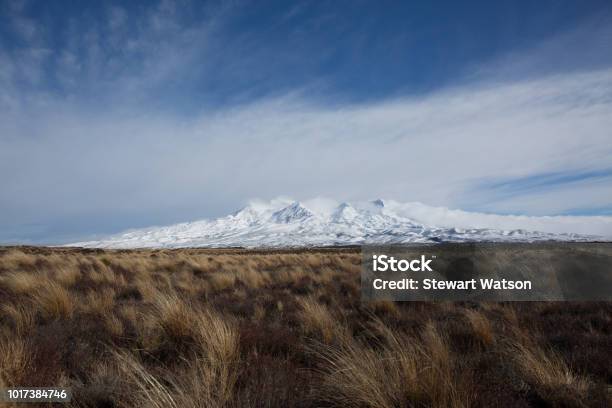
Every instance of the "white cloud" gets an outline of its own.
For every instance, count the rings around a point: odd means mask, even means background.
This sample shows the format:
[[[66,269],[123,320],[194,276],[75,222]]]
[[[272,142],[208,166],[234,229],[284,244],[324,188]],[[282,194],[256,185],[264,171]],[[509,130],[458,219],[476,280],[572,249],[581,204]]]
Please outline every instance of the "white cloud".
[[[586,206],[608,206],[612,199],[609,181],[556,187],[498,201],[493,191],[473,190],[483,181],[586,168],[608,168],[612,160],[612,100],[612,69],[589,73],[561,75],[543,79],[484,87],[456,88],[425,97],[401,99],[366,105],[325,107],[296,96],[256,102],[227,110],[201,114],[197,119],[182,119],[172,116],[112,113],[90,115],[73,105],[58,103],[32,110],[1,114],[0,171],[13,176],[2,180],[4,214],[19,210],[30,217],[138,211],[153,212],[188,207],[185,217],[223,214],[251,197],[273,197],[283,193],[300,199],[323,196],[354,200],[381,197],[452,207],[482,208],[491,211],[549,214]]]
[[[606,216],[536,216],[514,215],[500,215],[449,209],[444,207],[432,207],[419,203],[399,203],[389,199],[385,204],[398,214],[417,221],[426,225],[432,225],[444,227],[469,228],[486,228],[502,230],[514,230],[521,229],[529,231],[536,231],[554,233],[574,233],[604,237],[608,239],[612,238],[612,217]]]

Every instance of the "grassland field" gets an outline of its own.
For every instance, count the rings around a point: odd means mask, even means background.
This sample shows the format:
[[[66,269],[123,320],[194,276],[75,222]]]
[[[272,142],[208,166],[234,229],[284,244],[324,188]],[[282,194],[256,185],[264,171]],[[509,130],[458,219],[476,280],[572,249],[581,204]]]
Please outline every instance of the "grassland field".
[[[301,250],[187,249],[165,250],[90,250],[74,248],[0,247],[0,388],[20,386],[70,387],[74,396],[68,407],[317,407],[612,407],[612,304],[608,302],[361,302],[360,297],[360,248],[328,248]]]

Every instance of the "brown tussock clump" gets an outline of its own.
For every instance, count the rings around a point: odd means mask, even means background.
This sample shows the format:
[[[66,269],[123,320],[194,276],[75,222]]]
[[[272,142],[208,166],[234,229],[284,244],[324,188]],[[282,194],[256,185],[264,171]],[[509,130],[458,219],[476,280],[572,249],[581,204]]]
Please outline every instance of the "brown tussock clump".
[[[482,313],[476,310],[466,309],[464,312],[467,319],[477,339],[483,346],[487,347],[491,346],[494,342],[495,338],[493,333],[493,329],[490,322],[486,316]]]
[[[53,280],[65,287],[73,286],[81,276],[81,272],[78,268],[70,267],[59,267],[53,271]],[[58,263],[60,261],[55,261]]]
[[[331,343],[337,335],[341,333],[339,329],[339,323],[331,314],[327,307],[317,302],[315,298],[309,297],[299,301],[301,309],[300,317],[304,331],[309,335],[313,335],[315,336],[325,343]]]
[[[41,279],[32,273],[16,271],[17,272],[12,272],[2,276],[0,281],[0,285],[15,294],[27,294],[32,292],[42,285]]]
[[[221,317],[210,311],[204,311],[195,318],[193,330],[197,341],[197,347],[177,376],[167,372],[155,374],[133,356],[119,351],[114,352],[121,370],[126,377],[138,389],[136,405],[158,407],[225,407],[232,398],[237,376],[237,365],[239,354],[239,337],[235,328]]]
[[[343,343],[332,348],[323,348],[319,350],[319,355],[325,363],[324,376],[324,394],[330,403],[340,406],[359,407],[365,406],[380,408],[422,406],[445,407],[462,407],[469,406],[470,397],[468,389],[458,382],[448,347],[442,337],[431,323],[427,325],[420,340],[401,333],[395,333],[378,320],[375,324],[377,332],[383,335],[383,341],[375,348],[371,348],[368,343],[351,338],[345,338]]]
[[[396,303],[390,300],[378,300],[369,302],[368,307],[372,310],[374,314],[379,315],[385,315],[397,318],[401,314],[398,307]]]
[[[219,291],[232,288],[235,284],[236,280],[236,275],[228,273],[221,273],[217,272],[219,273],[214,273],[210,275],[209,283],[211,291],[216,292],[214,291]]]
[[[22,381],[27,381],[27,373],[31,364],[31,355],[32,351],[24,339],[17,337],[13,337],[6,335],[0,336],[0,378],[1,382],[8,386],[18,386],[23,385]]]
[[[32,299],[35,307],[43,319],[67,319],[71,317],[74,310],[74,299],[68,291],[61,285],[48,280],[45,284],[38,288],[36,292],[32,294]]]
[[[531,345],[515,342],[511,346],[513,360],[525,379],[533,388],[536,393],[546,401],[557,402],[567,401],[581,405],[580,401],[588,394],[592,387],[592,383],[586,378],[577,374],[571,370],[561,356],[551,350],[545,350],[535,345]]]
[[[0,316],[8,322],[15,335],[19,337],[24,337],[35,327],[36,321],[36,316],[29,302],[25,302],[20,304],[4,304],[0,306]]]
[[[85,295],[80,306],[81,310],[86,313],[90,313],[99,316],[104,316],[111,312],[115,304],[115,289],[106,287],[100,290],[89,290]]]

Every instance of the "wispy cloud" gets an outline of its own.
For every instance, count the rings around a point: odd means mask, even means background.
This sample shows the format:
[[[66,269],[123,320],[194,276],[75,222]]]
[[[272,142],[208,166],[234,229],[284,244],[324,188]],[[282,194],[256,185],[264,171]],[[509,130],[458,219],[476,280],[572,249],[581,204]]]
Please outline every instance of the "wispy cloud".
[[[506,198],[518,195],[530,194],[539,191],[551,189],[566,188],[569,186],[589,182],[603,182],[608,185],[612,185],[612,169],[607,168],[598,170],[584,170],[564,171],[549,173],[537,174],[505,180],[498,180],[486,183],[482,183],[479,188],[502,196]]]

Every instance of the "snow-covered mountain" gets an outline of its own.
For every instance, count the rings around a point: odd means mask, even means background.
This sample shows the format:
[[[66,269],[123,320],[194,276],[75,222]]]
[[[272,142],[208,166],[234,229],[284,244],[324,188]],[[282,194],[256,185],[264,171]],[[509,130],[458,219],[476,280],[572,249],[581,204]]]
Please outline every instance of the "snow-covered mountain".
[[[277,199],[270,202],[253,202],[236,213],[213,220],[204,220],[160,227],[152,227],[128,231],[102,240],[75,243],[70,246],[113,248],[168,247],[281,247],[405,243],[485,241],[501,242],[514,241],[585,241],[602,239],[592,234],[593,230],[599,232],[599,226],[603,225],[602,231],[612,230],[612,217],[535,217],[490,215],[428,206],[417,203],[401,203],[381,200],[353,203],[335,203],[328,200],[311,200],[305,203],[283,199]]]

